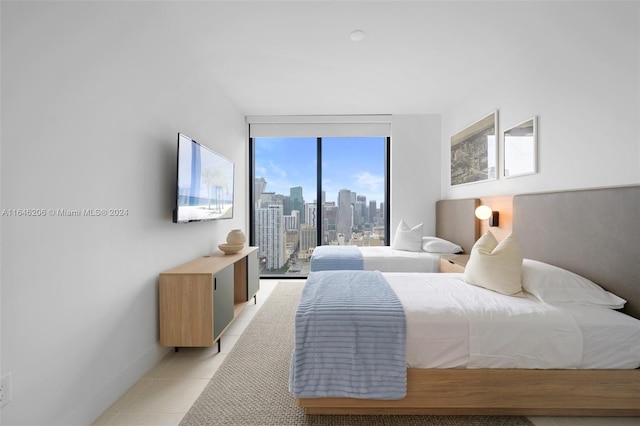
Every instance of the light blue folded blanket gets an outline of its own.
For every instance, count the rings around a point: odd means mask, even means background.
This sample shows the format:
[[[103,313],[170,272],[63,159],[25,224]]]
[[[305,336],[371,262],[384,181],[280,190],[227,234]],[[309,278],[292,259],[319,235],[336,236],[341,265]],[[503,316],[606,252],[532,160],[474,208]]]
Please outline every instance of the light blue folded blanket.
[[[292,354],[289,389],[293,396],[300,398],[327,397],[345,397],[375,399],[402,399],[406,394],[406,362],[405,357],[406,321],[403,305],[379,271],[322,271],[309,274],[295,317],[295,346]]]
[[[310,271],[341,270],[363,270],[363,258],[360,249],[356,246],[338,246],[328,245],[326,246],[319,246],[314,249],[310,262]]]

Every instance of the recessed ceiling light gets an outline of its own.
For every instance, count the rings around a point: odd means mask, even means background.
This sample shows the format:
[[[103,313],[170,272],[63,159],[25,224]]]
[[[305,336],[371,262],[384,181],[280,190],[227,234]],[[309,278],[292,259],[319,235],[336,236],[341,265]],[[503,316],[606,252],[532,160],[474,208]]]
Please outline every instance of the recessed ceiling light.
[[[352,41],[361,41],[365,36],[365,32],[362,30],[361,30],[358,29],[351,32],[350,37]]]

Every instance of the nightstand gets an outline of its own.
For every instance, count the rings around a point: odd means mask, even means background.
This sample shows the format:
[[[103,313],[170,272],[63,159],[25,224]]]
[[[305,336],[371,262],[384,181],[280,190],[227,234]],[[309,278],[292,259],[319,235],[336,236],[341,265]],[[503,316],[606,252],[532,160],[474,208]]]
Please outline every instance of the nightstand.
[[[451,255],[444,255],[440,256],[440,273],[463,273],[470,256],[466,254],[462,255],[453,254]]]

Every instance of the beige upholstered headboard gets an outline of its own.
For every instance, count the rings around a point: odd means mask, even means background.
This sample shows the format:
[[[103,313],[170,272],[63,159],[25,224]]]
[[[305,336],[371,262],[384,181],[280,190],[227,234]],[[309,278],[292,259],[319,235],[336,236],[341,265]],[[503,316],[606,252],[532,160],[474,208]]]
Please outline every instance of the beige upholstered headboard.
[[[475,210],[480,204],[480,199],[458,199],[456,200],[440,200],[436,202],[436,236],[445,239],[461,246],[465,253],[470,253],[473,246],[480,235],[480,222],[475,216]]]
[[[607,290],[627,300],[624,312],[640,319],[640,185],[534,194],[516,195],[513,200],[513,231],[517,238],[525,258],[539,260],[574,272],[595,282]]]

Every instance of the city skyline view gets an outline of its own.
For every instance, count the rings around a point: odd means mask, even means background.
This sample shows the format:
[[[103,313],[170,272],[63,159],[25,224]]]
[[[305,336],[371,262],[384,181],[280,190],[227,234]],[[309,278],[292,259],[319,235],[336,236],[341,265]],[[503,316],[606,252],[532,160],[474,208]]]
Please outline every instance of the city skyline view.
[[[254,244],[258,246],[261,274],[306,275],[309,271],[309,259],[317,245],[384,245],[387,236],[385,206],[386,183],[385,178],[387,143],[386,137],[367,137],[313,138],[255,138],[254,143],[254,166],[252,171],[255,191],[252,202],[254,214],[252,234]],[[322,184],[317,184],[317,173],[318,163],[322,168]],[[322,193],[321,200],[317,200],[319,187]],[[321,151],[321,158],[317,158],[319,147]]]
[[[339,190],[347,188],[359,195],[364,195],[369,200],[374,200],[379,203],[384,200],[384,159],[385,137],[329,137],[322,139],[322,188],[325,193],[325,202],[337,202]],[[291,188],[302,187],[305,202],[312,202],[316,199],[317,177],[317,138],[294,137],[296,138],[260,138],[255,145],[255,165],[254,176],[264,178],[267,183],[265,191],[288,195]]]

